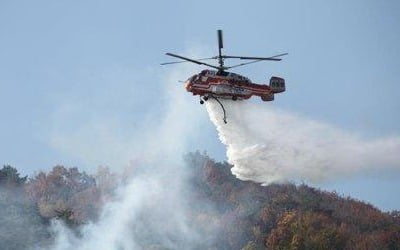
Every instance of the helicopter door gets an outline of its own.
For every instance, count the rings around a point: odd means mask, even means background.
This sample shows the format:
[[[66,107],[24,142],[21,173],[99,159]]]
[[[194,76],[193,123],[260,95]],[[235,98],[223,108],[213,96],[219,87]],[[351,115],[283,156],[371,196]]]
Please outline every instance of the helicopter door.
[[[282,78],[273,76],[270,80],[270,84],[269,85],[273,93],[277,93],[284,92],[285,90],[285,80]]]

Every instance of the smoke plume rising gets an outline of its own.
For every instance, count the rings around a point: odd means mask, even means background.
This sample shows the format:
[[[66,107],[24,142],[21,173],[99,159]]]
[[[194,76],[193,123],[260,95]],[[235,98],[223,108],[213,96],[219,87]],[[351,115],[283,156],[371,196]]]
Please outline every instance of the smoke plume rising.
[[[255,104],[248,102],[222,100],[226,110],[228,123],[224,125],[222,110],[218,103],[210,99],[206,105],[211,120],[215,125],[218,131],[220,139],[227,147],[227,155],[229,163],[233,164],[232,173],[242,180],[250,180],[264,184],[275,182],[296,181],[309,181],[317,183],[328,179],[348,176],[369,170],[394,169],[400,169],[400,137],[388,138],[381,138],[372,140],[364,139],[349,132],[343,131],[330,125],[315,121],[276,109],[267,103]]]
[[[132,140],[119,142],[108,145],[96,145],[79,150],[76,154],[81,155],[88,151],[93,155],[102,156],[95,147],[110,147],[111,152],[113,145],[124,145],[119,153],[124,156],[126,150],[132,159],[140,159],[139,163],[135,162],[133,168],[134,176],[129,178],[126,183],[121,185],[114,201],[105,205],[98,221],[86,225],[79,229],[79,235],[58,221],[53,221],[53,230],[56,236],[56,242],[48,249],[61,250],[89,250],[93,249],[118,250],[146,249],[150,246],[156,249],[194,249],[216,235],[201,235],[198,230],[198,225],[188,222],[189,207],[200,207],[204,205],[190,196],[188,178],[192,170],[187,168],[182,161],[183,154],[188,152],[188,148],[192,141],[197,138],[199,129],[207,122],[205,111],[201,116],[201,106],[182,90],[182,84],[176,84],[177,79],[185,79],[191,71],[189,67],[174,71],[164,78],[164,85],[157,101],[164,100],[163,112],[162,116],[143,121],[142,130],[133,131]],[[73,142],[65,138],[62,142],[72,145],[81,144],[94,145],[78,139],[83,137],[73,137]],[[119,138],[107,132],[106,136],[98,133],[97,138],[107,137]],[[85,127],[80,134],[90,134],[90,128]],[[190,120],[191,124],[186,123]]]

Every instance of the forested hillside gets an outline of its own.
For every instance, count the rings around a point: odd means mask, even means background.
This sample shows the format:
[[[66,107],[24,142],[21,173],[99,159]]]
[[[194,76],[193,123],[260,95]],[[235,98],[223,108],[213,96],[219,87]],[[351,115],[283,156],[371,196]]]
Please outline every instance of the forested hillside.
[[[205,154],[196,152],[185,155],[185,159],[190,175],[186,181],[189,187],[187,191],[193,199],[204,205],[192,207],[187,220],[203,235],[214,234],[216,235],[190,248],[196,249],[400,249],[400,212],[396,211],[385,213],[371,205],[348,197],[342,197],[335,193],[322,191],[305,185],[279,184],[263,186],[250,182],[244,182],[237,179],[230,173],[230,165],[226,163],[217,163]],[[1,249],[26,249],[34,247],[44,247],[50,245],[54,236],[50,228],[50,220],[55,219],[64,221],[66,225],[77,232],[81,226],[98,219],[102,206],[113,199],[115,188],[127,180],[113,173],[107,168],[99,168],[96,174],[90,175],[75,168],[56,166],[48,173],[40,172],[29,178],[20,176],[16,168],[5,165],[0,171],[0,218],[1,230],[0,239]],[[155,241],[142,244],[143,249],[166,249]]]
[[[325,192],[305,185],[281,184],[275,184],[264,187],[254,183],[240,181],[230,174],[230,166],[226,163],[217,163],[207,157],[197,153],[190,155],[191,164],[204,173],[196,175],[195,185],[199,188],[199,195],[203,198],[211,201],[221,208],[218,221],[223,235],[218,243],[218,248],[223,249],[358,249],[400,249],[400,212],[383,213],[373,206],[349,197],[342,197],[334,192]],[[200,175],[203,179],[197,179]]]

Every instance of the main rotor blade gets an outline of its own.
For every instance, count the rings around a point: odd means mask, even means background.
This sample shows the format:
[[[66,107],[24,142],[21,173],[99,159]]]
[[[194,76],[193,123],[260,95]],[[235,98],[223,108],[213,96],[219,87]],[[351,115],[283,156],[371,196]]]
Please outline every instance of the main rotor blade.
[[[161,63],[160,65],[176,64],[181,63],[185,63],[189,61],[184,60],[186,61],[179,61],[169,62]],[[210,57],[208,58],[204,58],[196,59],[194,60],[200,61],[204,60],[217,59],[217,57]]]
[[[188,58],[174,54],[170,53],[166,53],[166,55],[178,58],[184,60],[195,63],[200,65],[204,65],[220,70],[222,69],[220,67],[205,63],[201,62],[200,61]]]
[[[254,63],[262,61],[265,61],[263,60],[257,59],[259,60],[256,60],[248,62],[235,65],[231,66],[225,67],[225,69],[229,69],[234,68],[245,65]]]
[[[268,57],[250,57],[234,56],[221,56],[224,58],[235,58],[243,60],[267,60],[276,61],[280,61],[283,59],[279,58],[275,58],[278,57],[283,56],[289,54],[287,53],[282,53],[284,54],[279,54],[274,56]]]

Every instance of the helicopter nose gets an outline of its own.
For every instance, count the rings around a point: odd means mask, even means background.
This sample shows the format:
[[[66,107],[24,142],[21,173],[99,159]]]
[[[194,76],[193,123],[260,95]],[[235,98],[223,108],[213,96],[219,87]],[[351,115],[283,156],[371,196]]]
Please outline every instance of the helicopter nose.
[[[185,87],[187,91],[191,91],[193,86],[192,85],[191,83],[186,83]]]

